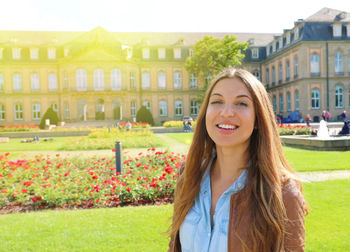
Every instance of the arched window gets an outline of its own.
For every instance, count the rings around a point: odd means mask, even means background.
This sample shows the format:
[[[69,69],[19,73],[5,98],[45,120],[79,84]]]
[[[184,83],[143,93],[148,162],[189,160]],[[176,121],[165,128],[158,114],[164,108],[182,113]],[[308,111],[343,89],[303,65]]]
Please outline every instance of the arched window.
[[[165,101],[160,101],[159,104],[159,116],[167,116],[167,102]]]
[[[198,102],[195,100],[191,100],[190,103],[190,114],[194,116],[198,115],[198,109],[199,111]]]
[[[320,91],[316,89],[315,89],[311,91],[311,105],[312,109],[319,109],[320,107]]]
[[[340,108],[344,107],[343,96],[343,88],[340,86],[336,86],[335,93],[335,104],[336,108]]]
[[[297,78],[298,76],[298,58],[296,55],[294,58],[294,78]]]
[[[183,114],[183,102],[179,100],[178,100],[176,101],[175,102],[175,116],[182,116]]]
[[[86,70],[82,69],[78,69],[80,70],[77,70],[76,75],[77,91],[87,91],[87,75]]]
[[[165,72],[159,72],[158,75],[158,89],[166,89],[166,76]]]
[[[104,89],[104,73],[103,69],[96,69],[94,72],[94,85],[95,91],[103,91]]]
[[[299,110],[299,91],[297,90],[296,89],[294,93],[295,105],[295,110]]]
[[[339,75],[343,75],[344,74],[343,69],[343,57],[341,52],[336,52],[335,55],[335,73]]]
[[[143,72],[142,75],[142,89],[145,90],[150,89],[150,74],[147,72]]]
[[[122,88],[122,82],[121,73],[119,69],[113,69],[111,72],[111,89],[114,90],[121,90]]]
[[[151,113],[151,105],[150,101],[144,101],[143,103],[143,107],[144,105],[148,111],[149,110]]]
[[[282,93],[280,93],[279,96],[279,112],[283,113],[284,111],[284,98]]]
[[[174,89],[181,89],[182,87],[182,75],[180,71],[176,71],[176,73],[175,71],[173,76],[174,82]]]
[[[312,54],[310,57],[310,71],[312,76],[319,76],[320,74],[320,64],[319,55],[315,54]]]
[[[291,96],[290,92],[287,92],[287,111],[291,111],[292,110],[291,107]]]
[[[273,110],[276,114],[277,110],[277,100],[276,95],[273,95]]]
[[[288,81],[290,78],[290,62],[288,59],[286,62],[286,80]]]

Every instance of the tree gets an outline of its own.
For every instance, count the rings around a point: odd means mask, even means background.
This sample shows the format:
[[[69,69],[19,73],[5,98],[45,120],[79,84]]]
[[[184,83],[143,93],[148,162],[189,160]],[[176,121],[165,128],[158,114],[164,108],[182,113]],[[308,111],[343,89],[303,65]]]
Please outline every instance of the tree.
[[[193,47],[194,52],[192,56],[187,58],[185,65],[186,70],[191,73],[195,74],[199,77],[204,79],[208,76],[214,76],[226,68],[234,66],[239,66],[244,57],[244,51],[248,48],[248,43],[242,42],[238,42],[236,37],[230,35],[226,35],[221,39],[210,36],[204,36],[202,40],[196,42],[196,43]],[[206,90],[209,83],[205,82],[204,90]],[[203,99],[204,98],[200,96],[199,100],[200,104]]]
[[[154,121],[153,117],[151,113],[145,106],[141,106],[141,107],[138,111],[136,115],[136,121],[139,122],[146,122],[152,125],[154,125]]]
[[[49,108],[48,108],[41,120],[40,124],[39,125],[40,129],[45,129],[45,120],[48,119],[50,120],[50,124],[52,125],[56,125],[58,124],[58,120],[59,120],[57,115],[57,111],[56,113],[51,107]]]

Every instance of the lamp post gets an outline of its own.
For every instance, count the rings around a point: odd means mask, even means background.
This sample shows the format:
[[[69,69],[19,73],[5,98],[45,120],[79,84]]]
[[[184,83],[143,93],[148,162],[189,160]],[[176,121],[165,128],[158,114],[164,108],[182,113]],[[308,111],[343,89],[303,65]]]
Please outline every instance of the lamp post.
[[[122,170],[122,145],[120,141],[116,141],[115,146],[116,163],[116,173],[117,173],[121,174]]]

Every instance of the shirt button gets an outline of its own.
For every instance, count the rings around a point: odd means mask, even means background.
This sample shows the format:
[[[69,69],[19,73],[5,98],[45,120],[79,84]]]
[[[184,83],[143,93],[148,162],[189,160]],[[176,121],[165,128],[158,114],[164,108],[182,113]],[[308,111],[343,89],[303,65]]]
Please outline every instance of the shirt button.
[[[240,189],[241,189],[243,185],[241,185],[243,184],[239,182],[237,185],[239,190]]]

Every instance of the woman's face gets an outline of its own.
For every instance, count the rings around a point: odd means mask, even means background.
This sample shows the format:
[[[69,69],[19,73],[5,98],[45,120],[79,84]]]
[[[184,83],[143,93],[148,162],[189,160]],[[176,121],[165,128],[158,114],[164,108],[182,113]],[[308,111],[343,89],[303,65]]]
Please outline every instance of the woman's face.
[[[252,97],[245,85],[239,78],[227,78],[221,80],[216,84],[211,93],[206,113],[206,127],[209,135],[216,145],[216,148],[242,148],[246,149],[249,145],[249,140],[254,129],[255,121],[255,112]]]

